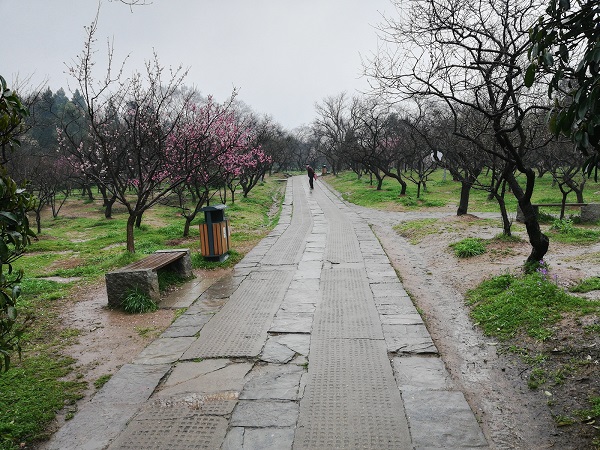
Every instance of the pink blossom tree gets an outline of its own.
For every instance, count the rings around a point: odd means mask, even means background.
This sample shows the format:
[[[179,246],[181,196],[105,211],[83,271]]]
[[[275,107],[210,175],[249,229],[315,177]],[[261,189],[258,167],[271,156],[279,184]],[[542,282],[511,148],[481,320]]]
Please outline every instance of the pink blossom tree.
[[[192,97],[192,92],[182,98],[180,88],[187,72],[180,67],[174,70],[167,71],[160,64],[156,53],[152,60],[146,63],[145,73],[136,72],[126,79],[123,74],[123,67],[114,72],[112,61],[112,48],[109,47],[108,68],[103,79],[95,80],[93,76],[95,36],[98,20],[98,15],[88,28],[84,49],[68,71],[77,82],[84,106],[85,122],[89,127],[88,133],[72,132],[67,128],[62,128],[66,137],[61,143],[80,156],[83,170],[92,177],[97,184],[126,208],[128,213],[126,232],[127,251],[135,252],[134,227],[139,224],[144,213],[185,180],[166,180],[164,170],[167,142],[183,116],[186,102]]]
[[[188,236],[190,225],[205,204],[218,192],[225,189],[226,184],[230,186],[243,175],[248,166],[254,165],[246,160],[248,155],[261,150],[252,148],[252,130],[239,121],[232,105],[235,95],[235,91],[230,100],[220,106],[210,96],[204,105],[190,105],[186,119],[180,123],[168,141],[167,150],[168,157],[163,176],[172,183],[181,183],[182,189],[178,190],[179,206],[185,219],[184,236]],[[191,207],[187,206],[191,197]]]

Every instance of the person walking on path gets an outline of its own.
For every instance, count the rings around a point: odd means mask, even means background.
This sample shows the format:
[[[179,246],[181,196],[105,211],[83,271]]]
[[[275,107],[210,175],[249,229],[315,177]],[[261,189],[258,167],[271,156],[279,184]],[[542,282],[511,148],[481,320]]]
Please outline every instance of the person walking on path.
[[[307,163],[306,167],[308,175],[310,187],[312,189],[314,189],[314,185],[313,184],[316,177],[314,169],[308,164]]]

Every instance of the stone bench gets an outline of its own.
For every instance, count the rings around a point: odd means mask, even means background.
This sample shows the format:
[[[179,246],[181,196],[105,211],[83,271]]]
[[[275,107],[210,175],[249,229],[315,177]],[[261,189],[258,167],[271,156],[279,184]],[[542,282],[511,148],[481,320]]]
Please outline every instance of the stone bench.
[[[581,207],[581,222],[595,222],[600,220],[600,203],[566,203],[565,207]],[[536,204],[532,204],[535,210],[536,214],[539,214],[539,207],[562,207],[562,203],[538,203]],[[516,219],[519,223],[524,221],[524,216],[519,206],[517,206],[517,214]]]
[[[172,271],[177,273],[184,278],[189,278],[193,275],[192,271],[190,253],[189,249],[175,249],[173,250],[160,250],[142,259],[117,270],[110,272],[105,275],[105,279],[109,306],[118,307],[130,290],[137,289],[142,293],[153,299],[157,304],[160,300],[160,296],[158,280],[158,270],[162,269]]]

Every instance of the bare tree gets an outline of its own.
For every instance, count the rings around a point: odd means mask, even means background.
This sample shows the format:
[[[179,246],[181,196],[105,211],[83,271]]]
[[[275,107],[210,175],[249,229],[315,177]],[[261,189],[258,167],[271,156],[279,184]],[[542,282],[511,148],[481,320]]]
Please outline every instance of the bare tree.
[[[532,143],[526,134],[527,117],[546,105],[540,104],[543,97],[539,92],[526,91],[523,81],[524,69],[528,63],[529,30],[541,11],[541,5],[535,0],[526,1],[518,0],[415,0],[408,4],[394,0],[401,17],[386,19],[380,28],[382,37],[386,43],[365,70],[374,79],[374,87],[381,93],[399,98],[436,98],[446,103],[453,116],[453,132],[458,136],[471,142],[482,152],[495,156],[503,162],[502,177],[508,183],[522,210],[532,250],[526,263],[537,264],[548,251],[549,239],[541,230],[531,200],[536,178],[534,170],[527,163],[526,154],[532,150]],[[460,124],[459,108],[470,108],[488,120],[495,145],[491,146]],[[520,184],[515,172],[523,174],[524,185]]]
[[[317,117],[312,126],[315,135],[317,139],[317,151],[325,157],[331,170],[335,174],[343,167],[347,160],[347,154],[354,142],[354,136],[356,128],[355,120],[357,116],[354,111],[358,107],[356,98],[348,98],[347,94],[342,93],[334,97],[327,97],[320,103],[316,105]]]

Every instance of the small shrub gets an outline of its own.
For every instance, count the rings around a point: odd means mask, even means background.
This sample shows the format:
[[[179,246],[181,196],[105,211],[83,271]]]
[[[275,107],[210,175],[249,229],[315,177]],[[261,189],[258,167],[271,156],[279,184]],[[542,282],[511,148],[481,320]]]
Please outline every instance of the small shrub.
[[[542,277],[547,280],[550,267],[543,259],[539,261],[526,261],[524,265],[524,273],[526,274],[539,273]]]
[[[133,314],[143,313],[156,311],[158,308],[157,304],[149,297],[144,293],[139,290],[136,288],[128,292],[122,302],[121,306],[124,311],[128,313]]]
[[[455,255],[460,258],[466,258],[476,256],[485,253],[486,249],[486,245],[481,239],[477,238],[467,238],[452,244],[450,246],[453,250]]]
[[[571,219],[555,219],[552,224],[551,229],[556,231],[561,234],[565,234],[567,235],[574,234],[576,230]]]

